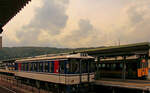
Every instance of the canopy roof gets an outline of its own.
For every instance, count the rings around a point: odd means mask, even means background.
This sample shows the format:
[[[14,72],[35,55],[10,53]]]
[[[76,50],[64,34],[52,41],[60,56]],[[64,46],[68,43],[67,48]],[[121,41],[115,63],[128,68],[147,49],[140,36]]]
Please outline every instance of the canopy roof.
[[[10,21],[23,7],[30,1],[32,0],[0,0],[0,30],[5,24],[6,26],[6,23]]]
[[[84,52],[90,54],[88,55],[97,56],[105,57],[114,56],[121,56],[128,55],[143,54],[148,54],[150,46],[150,43],[149,42],[145,42],[143,43],[129,44],[127,45],[113,46],[102,48],[88,49],[89,50],[75,51],[78,52],[82,52],[80,53]]]

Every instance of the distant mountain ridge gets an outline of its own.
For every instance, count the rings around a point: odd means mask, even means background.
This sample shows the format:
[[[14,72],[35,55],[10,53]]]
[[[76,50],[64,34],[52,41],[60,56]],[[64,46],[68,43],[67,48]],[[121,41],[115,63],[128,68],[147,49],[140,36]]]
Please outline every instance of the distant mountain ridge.
[[[41,55],[50,54],[62,53],[71,52],[78,50],[92,49],[90,48],[78,48],[74,49],[68,48],[61,48],[47,47],[2,47],[4,48],[0,49],[0,60],[5,60],[14,58],[18,58],[29,57]]]

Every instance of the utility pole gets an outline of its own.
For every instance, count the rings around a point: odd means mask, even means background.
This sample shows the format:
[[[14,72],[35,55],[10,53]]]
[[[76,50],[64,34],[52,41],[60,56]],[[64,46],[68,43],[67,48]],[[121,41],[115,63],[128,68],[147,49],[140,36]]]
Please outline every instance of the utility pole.
[[[119,45],[120,47],[120,37],[118,41]]]

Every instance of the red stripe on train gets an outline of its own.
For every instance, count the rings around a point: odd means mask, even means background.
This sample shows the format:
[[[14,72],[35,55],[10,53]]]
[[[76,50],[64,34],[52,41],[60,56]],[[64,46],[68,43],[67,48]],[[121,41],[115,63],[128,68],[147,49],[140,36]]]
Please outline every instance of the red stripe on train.
[[[57,61],[54,61],[54,73],[59,73],[59,61],[55,60]]]
[[[21,63],[18,63],[18,70],[21,71]]]

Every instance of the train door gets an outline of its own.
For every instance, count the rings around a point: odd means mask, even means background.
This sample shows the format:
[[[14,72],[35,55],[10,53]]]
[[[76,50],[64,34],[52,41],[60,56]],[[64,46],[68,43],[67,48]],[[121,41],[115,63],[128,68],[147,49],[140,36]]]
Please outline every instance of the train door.
[[[147,59],[141,58],[139,64],[138,73],[138,77],[141,78],[146,78],[148,75],[148,62],[145,60]]]
[[[59,61],[59,73],[64,74],[66,74],[66,60],[63,60]]]

